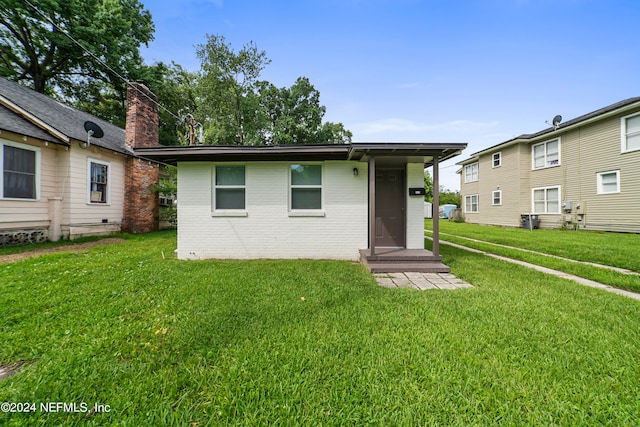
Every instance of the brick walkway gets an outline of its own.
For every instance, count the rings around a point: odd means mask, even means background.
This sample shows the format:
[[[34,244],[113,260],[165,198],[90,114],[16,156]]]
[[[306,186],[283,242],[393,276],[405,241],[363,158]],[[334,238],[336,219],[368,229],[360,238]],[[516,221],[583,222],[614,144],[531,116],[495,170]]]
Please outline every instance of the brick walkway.
[[[473,286],[457,278],[453,274],[447,273],[428,273],[406,272],[404,273],[376,273],[374,276],[379,285],[388,288],[396,288],[401,287],[412,288],[420,290],[437,289],[447,289],[451,290],[461,288],[472,288]]]

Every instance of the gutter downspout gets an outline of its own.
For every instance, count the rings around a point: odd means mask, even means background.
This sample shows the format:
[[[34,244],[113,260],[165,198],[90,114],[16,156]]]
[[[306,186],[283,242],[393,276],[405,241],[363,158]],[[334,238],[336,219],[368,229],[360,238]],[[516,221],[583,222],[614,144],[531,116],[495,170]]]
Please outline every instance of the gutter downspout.
[[[369,236],[370,256],[375,255],[375,238],[376,234],[375,219],[375,186],[376,188],[375,181],[376,174],[375,167],[375,158],[371,156],[368,163],[369,177],[369,232],[370,232]]]

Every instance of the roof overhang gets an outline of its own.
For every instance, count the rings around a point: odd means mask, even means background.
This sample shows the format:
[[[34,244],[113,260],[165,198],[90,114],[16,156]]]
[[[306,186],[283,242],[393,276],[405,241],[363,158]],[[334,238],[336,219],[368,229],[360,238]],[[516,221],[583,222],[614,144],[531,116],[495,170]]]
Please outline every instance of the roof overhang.
[[[460,154],[467,144],[463,143],[353,143],[351,144],[306,145],[248,146],[171,146],[135,149],[135,154],[141,157],[173,165],[179,162],[229,162],[252,161],[315,161],[338,160],[368,161],[370,157],[423,162],[427,167],[433,163],[433,158],[437,156],[441,162]]]
[[[54,128],[49,125],[37,117],[16,104],[4,96],[0,95],[0,105],[4,106],[15,113],[21,116],[38,127],[42,129],[61,141],[63,143],[66,145],[70,145],[70,140],[68,136]]]

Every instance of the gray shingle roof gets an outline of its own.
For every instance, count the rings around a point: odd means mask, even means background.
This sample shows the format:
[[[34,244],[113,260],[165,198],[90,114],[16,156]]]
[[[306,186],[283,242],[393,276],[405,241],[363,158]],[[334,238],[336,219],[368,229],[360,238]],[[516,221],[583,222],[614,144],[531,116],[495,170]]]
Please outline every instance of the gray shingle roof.
[[[14,104],[36,117],[40,120],[72,140],[87,141],[87,133],[84,128],[84,122],[91,121],[100,126],[105,133],[101,139],[91,138],[91,144],[117,152],[125,154],[132,155],[132,151],[125,146],[125,130],[95,116],[81,111],[39,93],[29,88],[0,77],[0,94]],[[0,112],[0,128],[13,132],[20,133],[53,142],[61,142],[59,140],[37,126],[29,122],[30,126],[24,123],[28,119],[23,119],[15,113],[3,108]],[[45,137],[32,127],[42,130],[47,135]]]
[[[558,128],[557,131],[561,131],[563,129],[602,115],[612,112],[624,107],[640,102],[640,97],[631,97],[591,112],[561,123]],[[471,154],[468,158],[455,164],[464,164],[475,158],[479,154],[494,150],[505,145],[519,141],[531,140],[546,134],[556,131],[555,127],[550,127],[531,134],[523,134],[508,140],[481,150]]]

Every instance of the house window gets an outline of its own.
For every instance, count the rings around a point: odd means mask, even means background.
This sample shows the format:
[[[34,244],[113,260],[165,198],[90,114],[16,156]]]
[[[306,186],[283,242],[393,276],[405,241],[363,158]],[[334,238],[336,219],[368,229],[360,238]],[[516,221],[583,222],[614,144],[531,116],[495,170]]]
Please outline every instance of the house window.
[[[322,209],[322,165],[292,164],[290,167],[290,186],[291,190],[290,195],[291,210],[318,210]]]
[[[560,165],[560,139],[555,139],[553,140],[538,144],[532,146],[533,169],[539,169]]]
[[[244,210],[246,205],[245,196],[246,192],[245,181],[245,166],[239,165],[231,166],[216,166],[215,171],[215,210]]]
[[[88,202],[92,204],[109,204],[109,195],[110,167],[109,163],[90,159],[88,161],[88,180],[89,186],[88,193]]]
[[[622,152],[640,150],[640,114],[636,114],[636,115],[624,117],[621,119],[622,133]]]
[[[492,192],[492,205],[497,206],[502,204],[502,191],[500,190],[496,190]]]
[[[535,188],[532,190],[533,194],[533,213],[538,214],[556,214],[560,213],[560,189],[559,185],[554,187]]]
[[[601,194],[620,193],[620,175],[618,170],[612,171],[597,173],[597,194]]]
[[[0,147],[2,154],[0,157],[0,167],[2,174],[0,177],[2,193],[1,194],[2,198],[34,200],[38,198],[39,182],[39,165],[40,153],[39,148],[21,144],[5,141],[0,141]]]
[[[477,162],[472,164],[465,166],[465,181],[466,183],[478,181],[479,177],[479,165]]]
[[[499,153],[493,153],[492,156],[492,168],[496,168],[501,166],[501,152],[497,152]]]
[[[469,195],[465,196],[465,213],[477,213],[479,210],[479,196],[476,194],[472,195]]]

